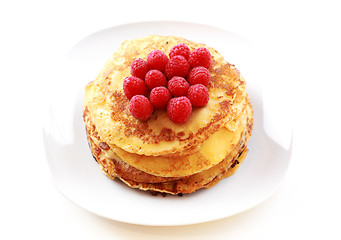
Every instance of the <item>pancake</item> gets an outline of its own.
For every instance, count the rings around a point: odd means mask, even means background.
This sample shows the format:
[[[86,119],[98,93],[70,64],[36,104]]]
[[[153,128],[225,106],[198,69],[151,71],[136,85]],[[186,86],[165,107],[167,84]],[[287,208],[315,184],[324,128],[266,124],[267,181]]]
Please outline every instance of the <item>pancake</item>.
[[[227,123],[237,117],[245,107],[246,89],[244,80],[235,66],[226,62],[221,54],[206,45],[193,42],[179,37],[148,36],[142,38],[125,41],[107,62],[95,81],[87,87],[89,93],[84,104],[88,109],[99,134],[108,145],[119,148],[131,153],[149,156],[171,155],[178,156],[191,154],[199,149],[202,143]],[[156,112],[147,122],[142,122],[134,118],[130,113],[128,109],[129,100],[125,97],[123,90],[123,79],[130,74],[130,65],[137,58],[145,58],[151,50],[160,49],[168,55],[170,48],[179,43],[184,43],[192,50],[199,47],[205,47],[210,50],[212,57],[212,65],[210,69],[211,80],[208,86],[210,100],[204,108],[195,108],[187,122],[183,124],[173,123],[168,117],[165,111]]]
[[[226,166],[226,161],[221,162],[221,163],[214,167],[201,173],[196,174],[190,177],[181,179],[176,181],[165,182],[159,183],[139,183],[129,180],[121,178],[121,182],[122,181],[132,188],[137,188],[141,190],[155,192],[159,193],[178,194],[186,194],[192,193],[199,189],[205,188],[207,189],[212,187],[218,183],[222,179],[233,175],[240,165],[244,160],[249,149],[245,149],[239,156],[233,159],[233,163]],[[238,164],[232,164],[236,162]]]
[[[253,110],[247,93],[245,80],[235,66],[225,61],[222,55],[211,47],[179,37],[169,36],[157,36],[154,35],[125,41],[107,62],[95,80],[86,86],[83,107],[83,117],[85,124],[88,141],[92,153],[102,170],[107,176],[113,179],[117,178],[130,187],[146,191],[173,194],[191,193],[203,188],[209,188],[215,185],[223,178],[231,176],[236,171],[248,152],[247,143],[251,135],[253,124]],[[164,110],[155,110],[148,121],[142,121],[133,117],[128,109],[129,101],[123,90],[123,79],[130,75],[130,65],[137,58],[145,59],[149,52],[158,49],[168,55],[171,48],[180,43],[185,43],[192,51],[199,47],[205,47],[210,51],[212,63],[210,69],[211,79],[207,87],[210,99],[205,107],[194,107],[191,115],[187,122],[180,124],[172,122]]]
[[[87,109],[84,113],[84,119],[86,123],[88,131],[88,135],[92,138],[96,145],[105,145],[106,147],[101,149],[108,158],[120,158],[133,167],[140,170],[153,175],[167,177],[178,177],[187,176],[207,169],[222,161],[225,157],[227,152],[231,151],[238,143],[247,129],[246,130],[247,119],[251,117],[252,111],[250,105],[247,106],[241,115],[229,124],[223,127],[213,134],[205,141],[204,141],[199,150],[191,155],[174,157],[174,156],[167,157],[165,156],[148,156],[131,153],[117,147],[118,146],[113,147],[109,145],[101,138],[97,132],[97,128],[93,122]],[[229,130],[228,128],[233,129],[234,131]]]
[[[208,169],[192,175],[181,177],[162,177],[149,174],[133,167],[121,160],[119,156],[115,156],[114,158],[109,158],[105,153],[106,146],[104,149],[95,144],[96,140],[96,137],[90,137],[91,133],[88,132],[89,143],[95,158],[107,176],[113,179],[118,178],[127,185],[133,188],[137,188],[142,190],[149,191],[173,194],[178,194],[191,193],[202,188],[209,188],[218,183],[221,179],[233,175],[243,161],[248,151],[246,145],[251,135],[253,123],[252,112],[250,105],[248,105],[247,120],[244,132],[232,151],[227,152],[226,155],[222,161]]]

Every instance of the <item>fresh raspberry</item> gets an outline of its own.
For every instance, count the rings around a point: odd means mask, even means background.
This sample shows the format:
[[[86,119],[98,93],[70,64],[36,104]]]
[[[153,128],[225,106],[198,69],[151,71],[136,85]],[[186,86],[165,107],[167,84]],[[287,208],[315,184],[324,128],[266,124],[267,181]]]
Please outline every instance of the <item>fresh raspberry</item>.
[[[208,69],[210,68],[211,64],[211,56],[210,52],[207,48],[201,47],[200,47],[191,52],[188,61],[192,69],[193,68],[198,66],[202,66]]]
[[[205,68],[201,66],[199,66],[194,68],[189,71],[187,80],[191,85],[200,84],[207,86],[210,80],[210,72]]]
[[[175,76],[186,77],[187,74],[190,68],[190,66],[188,62],[184,57],[180,55],[176,55],[168,61],[168,62],[165,69],[165,73],[168,79],[170,79]]]
[[[129,99],[136,95],[146,95],[147,91],[147,88],[145,83],[142,79],[132,76],[128,76],[130,77],[126,77],[123,82],[123,89],[126,96]]]
[[[149,89],[153,89],[153,88],[161,86],[165,86],[167,85],[167,81],[166,77],[163,73],[158,70],[151,70],[146,74],[145,78],[145,82]]]
[[[196,85],[192,85],[188,90],[187,97],[190,101],[193,106],[198,107],[204,106],[208,103],[209,97],[208,90],[204,85],[200,84],[194,84]]]
[[[190,54],[190,50],[188,46],[183,43],[180,43],[174,46],[170,49],[169,57],[172,58],[177,55],[181,55],[182,56],[187,60],[188,60]]]
[[[147,97],[146,97],[142,95],[136,95],[131,98],[129,105],[129,110],[133,116],[137,119],[145,121],[149,119],[153,112],[153,106]]]
[[[150,100],[153,106],[158,109],[166,109],[168,101],[172,98],[172,96],[169,90],[165,87],[161,86],[162,87],[157,87],[153,88],[150,94]]]
[[[190,86],[190,84],[182,77],[176,77],[178,76],[174,77],[169,81],[167,86],[169,90],[172,95],[177,97],[180,96],[186,96],[187,93]]]
[[[137,59],[133,61],[131,65],[130,72],[132,76],[137,77],[143,79],[144,79],[146,74],[149,70],[149,67],[147,62],[140,58],[137,58]]]
[[[168,61],[168,58],[166,54],[160,50],[152,50],[147,56],[147,62],[150,68],[150,69],[154,69],[164,72],[166,65]]]
[[[189,118],[191,114],[192,110],[192,106],[190,101],[187,97],[181,96],[183,97],[176,97],[171,99],[168,103],[167,108],[167,112],[169,119],[176,123],[182,123],[186,122]]]

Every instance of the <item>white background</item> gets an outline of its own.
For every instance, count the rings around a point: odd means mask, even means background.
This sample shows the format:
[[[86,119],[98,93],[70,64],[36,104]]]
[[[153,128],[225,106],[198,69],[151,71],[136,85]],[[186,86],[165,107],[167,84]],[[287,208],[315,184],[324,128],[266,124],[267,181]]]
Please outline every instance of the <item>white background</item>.
[[[341,39],[341,8],[338,1],[211,1],[1,1],[0,6],[0,79],[1,83],[0,106],[1,139],[0,196],[0,239],[288,239],[341,239],[340,175],[341,159],[339,150],[341,131],[340,123]],[[217,221],[189,226],[173,227],[150,227],[127,224],[104,219],[87,212],[65,199],[56,189],[50,176],[45,157],[42,138],[42,120],[46,105],[46,99],[53,90],[54,82],[65,53],[80,40],[90,34],[101,29],[127,23],[152,20],[188,21],[216,26],[256,41],[264,53],[258,60],[264,61],[264,76],[275,90],[284,96],[280,106],[289,106],[291,117],[294,127],[294,144],[292,160],[287,174],[279,190],[262,204],[246,212]]]

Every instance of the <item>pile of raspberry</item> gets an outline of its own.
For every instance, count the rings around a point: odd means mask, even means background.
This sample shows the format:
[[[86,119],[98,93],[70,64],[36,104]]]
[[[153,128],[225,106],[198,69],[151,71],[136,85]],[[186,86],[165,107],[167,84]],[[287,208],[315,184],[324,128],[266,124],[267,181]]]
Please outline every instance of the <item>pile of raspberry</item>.
[[[129,100],[129,110],[136,119],[147,121],[150,117],[155,109],[162,109],[167,110],[168,117],[175,123],[185,123],[189,118],[192,112],[192,107],[200,107],[204,106],[208,103],[209,97],[207,86],[210,80],[210,74],[209,69],[211,65],[211,55],[208,49],[203,47],[197,48],[191,52],[187,45],[181,43],[172,47],[168,57],[162,50],[153,50],[147,56],[146,61],[140,58],[135,59],[132,63],[130,69],[131,76],[125,78],[123,84],[123,89],[126,96]]]

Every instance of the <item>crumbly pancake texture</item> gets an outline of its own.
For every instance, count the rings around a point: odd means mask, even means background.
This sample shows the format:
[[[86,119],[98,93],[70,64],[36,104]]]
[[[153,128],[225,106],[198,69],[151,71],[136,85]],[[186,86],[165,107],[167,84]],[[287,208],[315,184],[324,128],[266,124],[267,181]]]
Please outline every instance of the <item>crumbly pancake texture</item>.
[[[226,62],[221,54],[212,48],[180,37],[151,35],[146,37],[125,41],[109,59],[96,79],[86,86],[83,113],[89,145],[93,155],[105,174],[112,179],[118,178],[130,187],[148,191],[175,194],[191,193],[199,189],[212,187],[222,179],[230,176],[236,171],[248,152],[247,143],[251,135],[253,124],[253,110],[247,94],[245,81],[235,66]],[[209,91],[209,103],[204,107],[194,108],[189,120],[183,124],[173,123],[168,117],[166,111],[156,110],[147,121],[141,121],[134,118],[128,110],[129,101],[123,91],[123,79],[130,75],[130,65],[137,58],[145,59],[150,51],[160,49],[168,55],[171,48],[180,43],[185,43],[192,51],[199,47],[205,47],[210,50],[212,63],[210,69],[211,79],[207,87]]]

